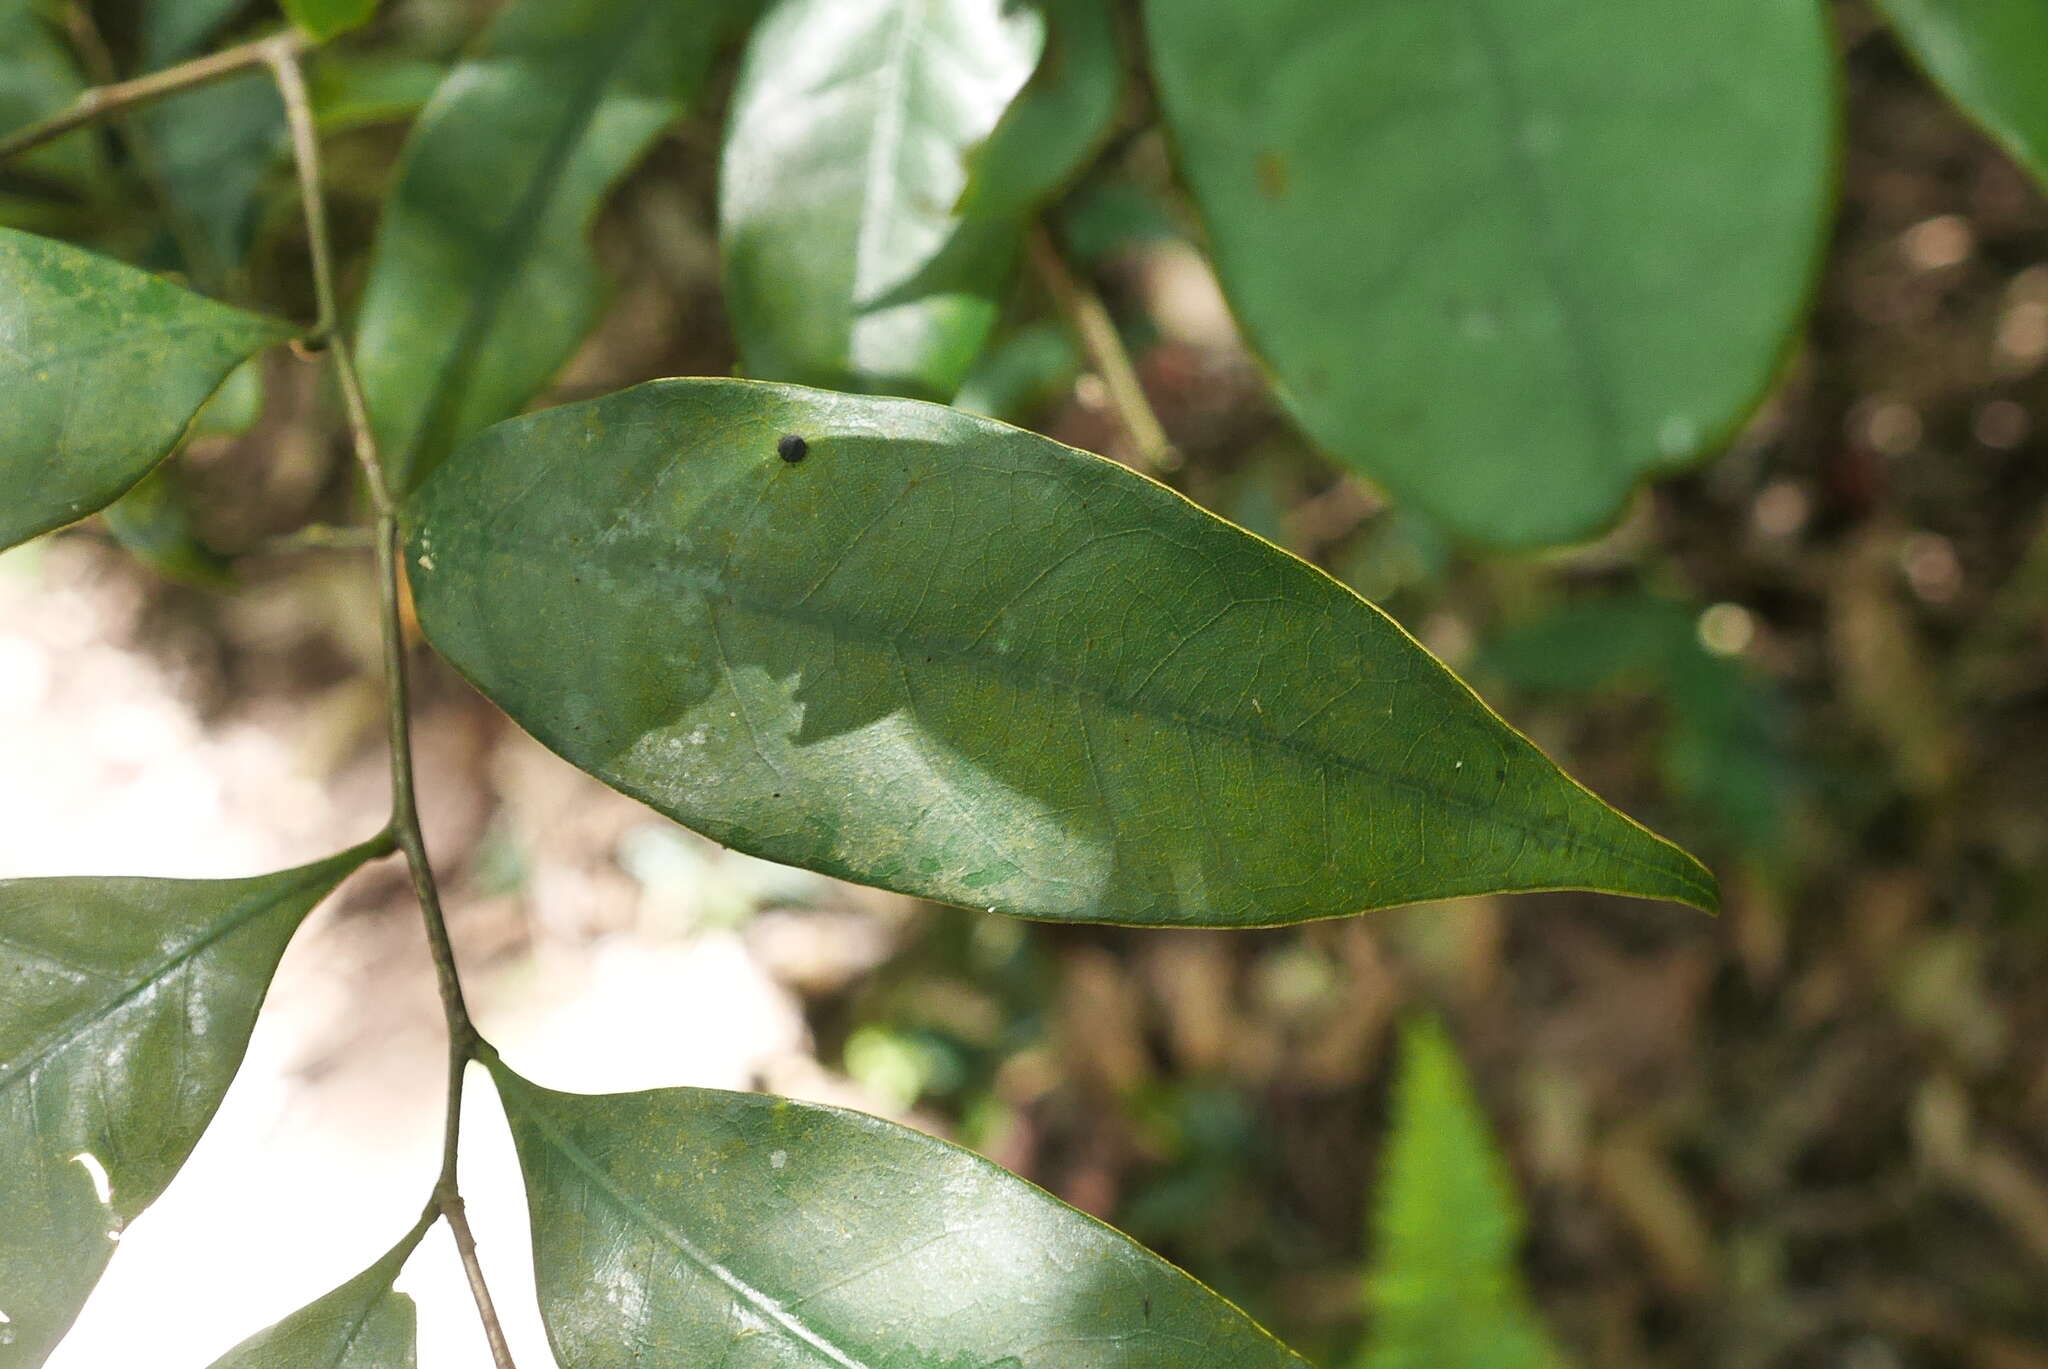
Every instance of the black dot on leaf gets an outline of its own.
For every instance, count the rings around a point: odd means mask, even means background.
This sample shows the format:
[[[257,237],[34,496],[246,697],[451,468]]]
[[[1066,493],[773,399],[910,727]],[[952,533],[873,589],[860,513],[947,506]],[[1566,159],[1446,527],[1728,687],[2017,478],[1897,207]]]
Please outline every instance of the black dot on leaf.
[[[786,462],[794,464],[803,460],[808,452],[808,444],[804,438],[795,434],[784,434],[778,441],[776,450],[779,456]]]

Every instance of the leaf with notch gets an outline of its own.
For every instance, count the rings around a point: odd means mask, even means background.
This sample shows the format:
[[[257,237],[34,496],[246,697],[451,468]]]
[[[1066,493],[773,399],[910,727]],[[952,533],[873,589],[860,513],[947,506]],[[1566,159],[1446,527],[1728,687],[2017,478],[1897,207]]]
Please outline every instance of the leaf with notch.
[[[1878,8],[1886,15],[1905,47],[1968,116],[1978,123],[2044,186],[2048,188],[2048,40],[2048,6],[2037,0],[1879,0]]]
[[[413,1300],[392,1286],[424,1230],[424,1225],[368,1269],[283,1320],[244,1341],[214,1362],[210,1369],[414,1369],[417,1362],[417,1316]]]
[[[642,1364],[775,1366],[794,1369],[1307,1369],[1303,1362],[1230,1304],[1135,1243],[976,1155],[903,1126],[845,1110],[758,1095],[686,1087],[597,1097],[544,1090],[491,1061],[527,1180],[541,1308],[557,1358],[580,1369]]]
[[[1117,464],[952,408],[744,381],[676,379],[506,422],[471,441],[410,501],[408,558],[421,624],[440,651],[540,740],[583,769],[711,837],[754,855],[924,897],[1054,920],[1247,926],[1286,923],[1459,894],[1565,887],[1602,889],[1714,907],[1714,880],[1701,866],[1572,782],[1388,618],[1322,573]]]
[[[111,1256],[118,1231],[158,1197],[203,1133],[238,1067],[277,960],[303,917],[364,861],[390,848],[380,838],[311,865],[249,879],[39,878],[0,881],[0,1211],[7,1214],[8,1237],[0,1246],[0,1304],[13,1340],[0,1347],[0,1369],[38,1365],[65,1332]]]
[[[177,444],[194,415],[236,367],[261,348],[289,338],[289,325],[205,299],[155,276],[71,246],[0,228],[0,405],[8,412],[0,436],[0,547],[9,546],[102,509],[141,479]]]

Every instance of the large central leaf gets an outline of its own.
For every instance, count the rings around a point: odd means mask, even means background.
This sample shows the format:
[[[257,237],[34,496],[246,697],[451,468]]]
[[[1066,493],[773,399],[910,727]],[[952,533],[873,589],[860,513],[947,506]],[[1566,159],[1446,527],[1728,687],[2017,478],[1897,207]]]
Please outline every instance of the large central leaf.
[[[498,425],[463,447],[411,501],[409,560],[422,623],[436,646],[524,726],[575,764],[718,840],[765,857],[940,900],[1053,919],[1228,925],[1283,923],[1483,890],[1594,887],[1713,906],[1713,880],[1692,859],[1599,802],[1508,727],[1388,618],[1321,573],[1118,465],[1010,427],[937,406],[738,381],[691,380],[654,383]]]

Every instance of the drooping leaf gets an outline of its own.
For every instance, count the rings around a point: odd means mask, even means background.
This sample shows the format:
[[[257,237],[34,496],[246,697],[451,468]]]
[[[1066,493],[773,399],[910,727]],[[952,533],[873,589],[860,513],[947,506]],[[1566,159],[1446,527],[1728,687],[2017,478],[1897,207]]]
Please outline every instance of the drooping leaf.
[[[421,622],[436,647],[535,736],[580,767],[719,841],[763,857],[943,901],[1061,921],[1268,925],[1481,891],[1584,886],[1714,906],[1713,878],[1684,853],[1621,816],[1562,774],[1391,621],[1328,577],[1117,464],[955,409],[743,381],[667,380],[501,424],[466,445],[410,502],[408,558]]]
[[[737,0],[698,7],[669,0],[514,0],[497,17],[476,50],[449,75],[415,127],[380,227],[359,323],[358,357],[383,456],[401,490],[418,481],[463,437],[518,410],[563,365],[594,322],[602,290],[585,235],[604,194],[693,96],[717,44],[749,6]]]
[[[1367,1285],[1368,1340],[1357,1369],[1561,1369],[1563,1362],[1528,1298],[1517,1264],[1523,1221],[1510,1176],[1451,1043],[1433,1019],[1411,1022],[1403,1034],[1393,1127],[1376,1193],[1373,1266]]]
[[[557,1358],[580,1369],[645,1364],[845,1369],[1305,1369],[1303,1362],[1228,1303],[1126,1238],[966,1150],[860,1113],[758,1095],[685,1088],[603,1096],[567,1095],[538,1087],[492,1063],[526,1177],[541,1308]]]
[[[39,1365],[67,1328],[109,1259],[120,1230],[159,1195],[197,1142],[234,1075],[277,960],[304,915],[364,861],[389,847],[375,840],[312,865],[249,879],[44,878],[0,881],[0,1211],[6,1214],[6,1239],[0,1242],[0,1308],[12,1337],[0,1346],[0,1369]]]
[[[413,1369],[417,1362],[416,1309],[412,1299],[391,1286],[419,1239],[415,1232],[368,1269],[283,1320],[244,1341],[214,1362],[212,1369]]]
[[[968,180],[956,207],[958,214],[977,218],[1018,219],[1037,210],[1079,172],[1110,132],[1124,78],[1114,13],[1102,0],[1037,0],[1047,23],[1043,54],[1031,78],[1018,93],[989,137],[967,154]]]
[[[750,40],[735,95],[722,160],[721,233],[728,303],[745,368],[759,378],[949,399],[987,338],[1016,255],[1019,227],[1010,220],[964,220],[951,211],[967,179],[963,158],[989,135],[1036,65],[1046,36],[1040,11],[1003,0],[780,0],[765,14]]]
[[[295,25],[315,39],[324,40],[358,27],[367,22],[376,11],[378,0],[281,0],[282,8]]]
[[[84,81],[63,41],[38,15],[29,0],[0,0],[0,133],[7,133],[51,114],[70,103],[84,88]],[[89,182],[101,172],[103,160],[92,130],[80,130],[65,135],[21,157],[8,168],[52,178],[77,188]]]
[[[2048,7],[2035,0],[1879,0],[1879,4],[1911,54],[1960,107],[2048,188],[2048,80]]]
[[[234,368],[260,348],[290,336],[289,325],[206,300],[155,276],[58,242],[0,228],[0,410],[0,548],[76,520],[113,502],[171,450],[196,412]]]
[[[1824,8],[1813,0],[1595,0],[1567,7],[1395,0],[1363,5],[1311,0],[1151,0],[1145,5],[1154,76],[1183,172],[1207,227],[1220,279],[1248,335],[1274,369],[1285,403],[1316,442],[1470,539],[1523,547],[1585,537],[1616,515],[1638,477],[1692,459],[1727,437],[1773,378],[1817,261],[1830,182],[1834,87]]]

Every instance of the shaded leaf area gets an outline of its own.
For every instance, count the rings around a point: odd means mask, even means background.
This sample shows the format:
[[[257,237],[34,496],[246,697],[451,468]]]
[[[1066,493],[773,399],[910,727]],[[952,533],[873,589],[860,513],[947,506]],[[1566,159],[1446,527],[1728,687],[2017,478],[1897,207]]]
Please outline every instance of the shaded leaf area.
[[[69,50],[28,0],[0,0],[0,133],[6,133],[52,113],[69,103],[85,86]],[[7,172],[50,178],[74,189],[88,185],[103,169],[102,157],[91,131],[69,133],[7,165]]]
[[[1254,344],[1273,367],[1288,408],[1317,443],[1474,541],[1526,547],[1583,538],[1614,517],[1641,475],[1690,460],[1725,440],[1772,379],[1815,270],[1828,191],[1832,113],[1829,40],[1819,4],[1755,0],[1703,7],[1680,0],[1607,0],[1556,12],[1486,0],[1346,6],[1303,0],[1250,8],[1227,0],[1171,0],[1146,7],[1154,74],[1183,172],[1205,221],[1221,281]]]
[[[1717,893],[1703,867],[1573,783],[1386,617],[1326,576],[1116,464],[950,408],[747,382],[663,381],[497,426],[465,447],[410,504],[408,556],[422,624],[440,651],[533,734],[580,767],[716,839],[756,855],[926,897],[1046,919],[1263,926],[1478,891],[1587,886],[1713,907]]]
[[[1876,0],[1913,56],[1971,118],[1982,126],[2043,185],[2048,187],[2048,80],[2048,9],[2035,0]]]
[[[203,1132],[236,1070],[276,963],[302,918],[360,864],[389,848],[380,838],[309,866],[243,880],[196,880],[96,877],[24,879],[0,882],[0,1157],[0,1210],[8,1214],[8,1238],[0,1247],[0,1282],[11,1339],[0,1345],[0,1369],[38,1365],[66,1330],[112,1254],[119,1231],[162,1192]]]
[[[850,1111],[758,1095],[688,1088],[599,1096],[561,1094],[535,1086],[492,1061],[527,1183],[541,1307],[557,1357],[582,1369],[639,1363],[898,1369],[1301,1369],[1304,1363],[1228,1303],[1127,1239],[976,1155],[908,1128]]]
[[[103,512],[106,527],[119,544],[164,576],[178,582],[209,588],[223,588],[235,583],[230,560],[206,544],[194,526],[190,499],[175,460],[160,464]]]
[[[143,66],[150,68],[160,67],[191,55],[219,31],[235,13],[245,7],[242,0],[152,0],[140,7],[137,23]]]
[[[603,291],[586,237],[589,223],[607,191],[694,94],[718,43],[750,8],[743,0],[724,0],[706,10],[662,0],[516,0],[499,14],[476,48],[447,78],[416,124],[379,229],[358,326],[358,356],[383,458],[401,489],[418,482],[461,438],[520,409],[566,361],[595,321]]]
[[[289,145],[282,101],[268,72],[257,70],[200,87],[157,102],[138,112],[134,120],[146,138],[145,156],[164,197],[178,251],[197,279],[208,287],[228,279],[243,266],[256,237],[267,183],[280,170]]]
[[[246,1340],[214,1362],[212,1369],[413,1369],[417,1362],[417,1315],[413,1300],[391,1286],[426,1228],[424,1224],[370,1268],[281,1321]]]
[[[0,430],[0,535],[0,548],[79,519],[117,499],[173,448],[196,413],[232,370],[260,348],[286,339],[289,325],[204,299],[162,279],[67,245],[0,228],[0,397],[9,415]]]
[[[720,224],[728,305],[744,366],[753,377],[937,399],[951,398],[988,336],[1017,252],[1018,226],[1011,220],[964,220],[951,211],[965,184],[964,157],[993,132],[1041,57],[1046,21],[1038,9],[988,0],[781,0],[765,14],[749,43],[732,106],[721,169]]]
[[[1030,79],[1017,94],[988,138],[967,153],[968,177],[955,211],[971,218],[1020,218],[1037,210],[1079,172],[1109,134],[1125,79],[1113,10],[1097,0],[1037,0],[1045,21],[1044,53]]]
[[[317,39],[327,39],[365,24],[376,11],[378,0],[281,0],[282,6],[295,25]]]
[[[1355,1363],[1358,1369],[1559,1369],[1564,1363],[1531,1304],[1517,1266],[1523,1221],[1510,1175],[1450,1039],[1433,1019],[1417,1019],[1403,1033],[1392,1130],[1374,1201],[1374,1264],[1368,1280],[1369,1336]]]

